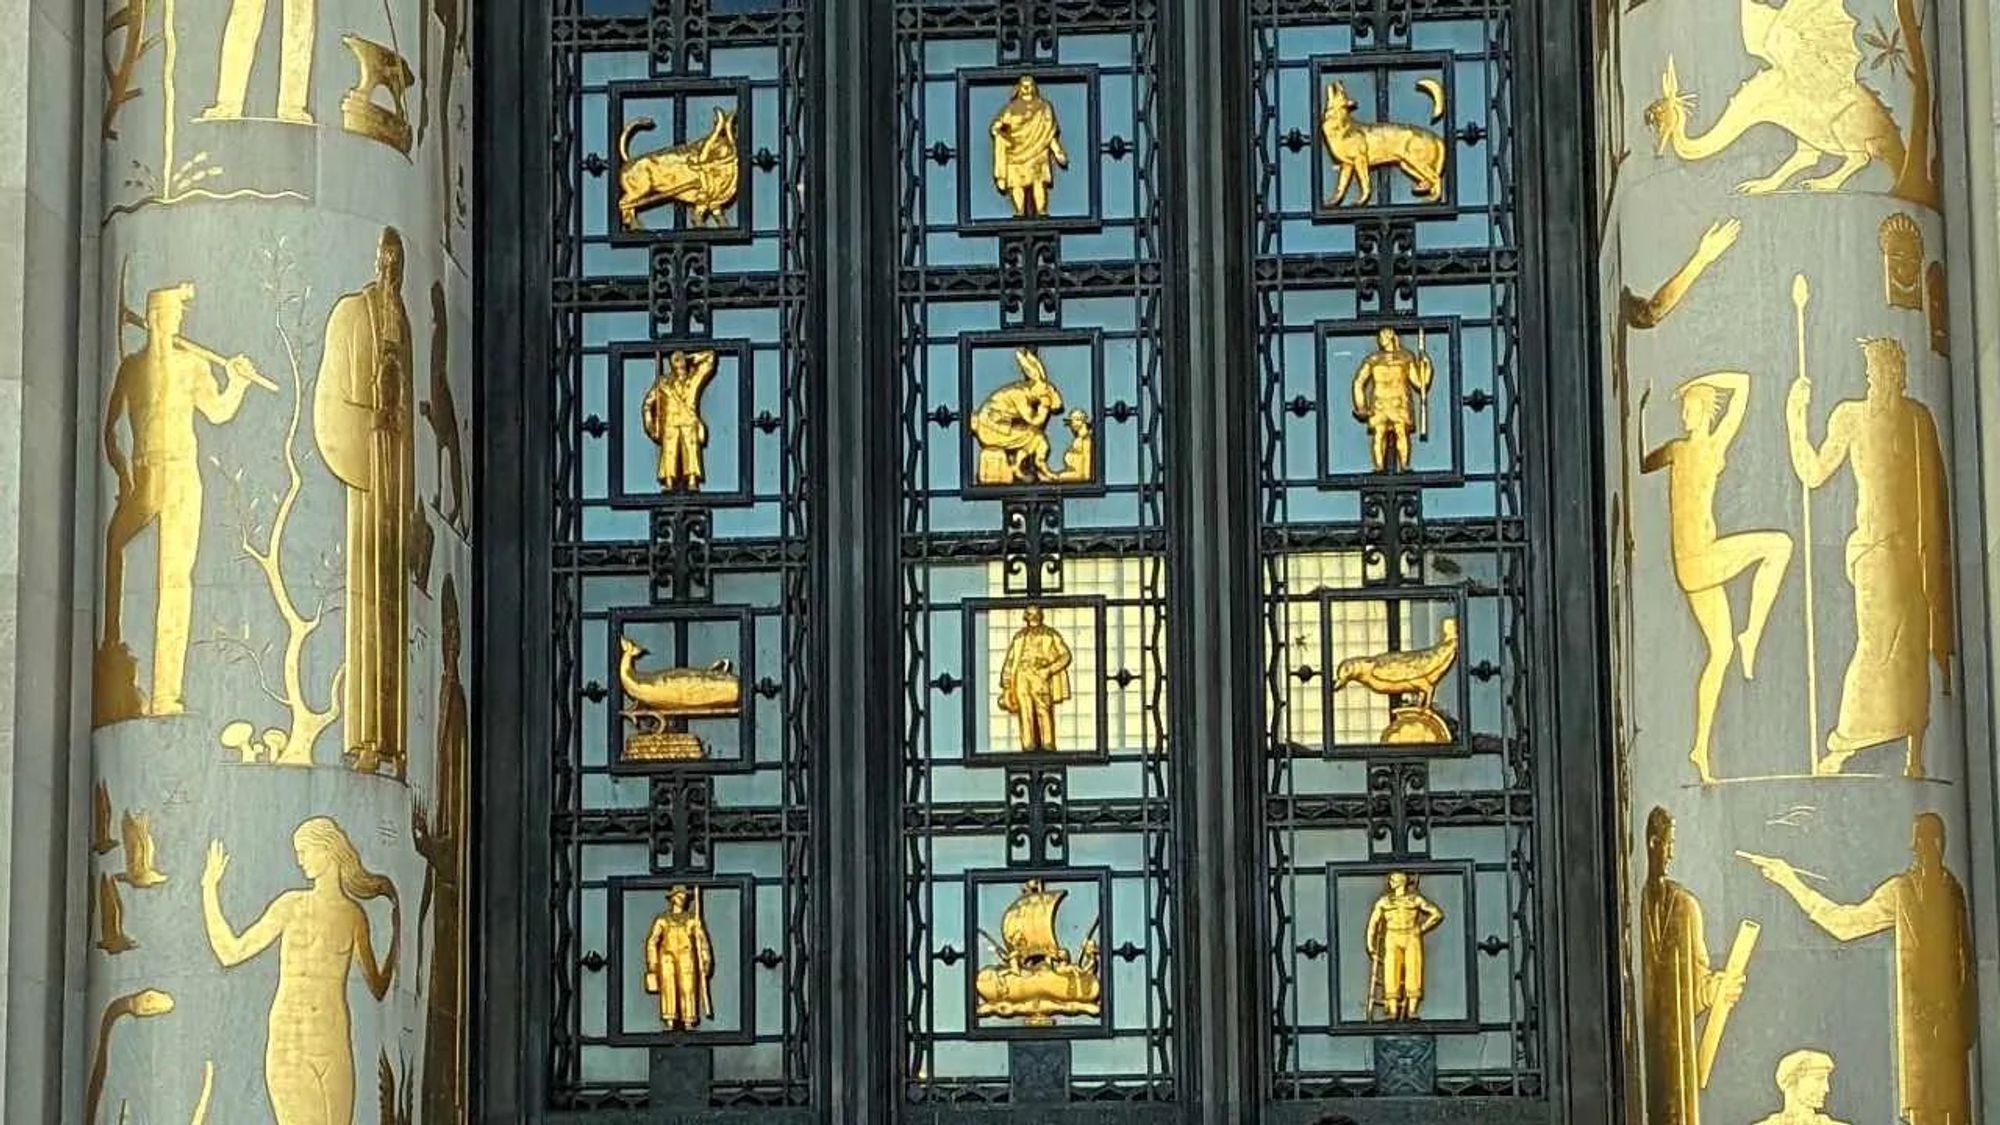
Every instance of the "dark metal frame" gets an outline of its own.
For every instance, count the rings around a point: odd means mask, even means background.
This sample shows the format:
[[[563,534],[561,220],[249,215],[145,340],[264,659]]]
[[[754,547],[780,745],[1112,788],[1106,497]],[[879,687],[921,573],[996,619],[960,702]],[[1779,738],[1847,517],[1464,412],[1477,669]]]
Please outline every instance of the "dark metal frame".
[[[1554,577],[1597,573],[1597,451],[1587,442],[1555,442],[1525,482],[1530,611],[1539,622],[1535,709],[1548,749],[1538,773],[1541,860],[1566,870],[1543,905],[1545,1032],[1554,1043],[1544,1101],[1388,1100],[1264,1105],[1261,881],[1252,849],[1215,843],[1259,839],[1261,774],[1249,747],[1262,740],[1256,508],[1257,434],[1235,421],[1256,416],[1247,160],[1248,32],[1236,6],[1190,0],[1162,5],[1162,69],[1205,79],[1175,84],[1161,106],[1162,188],[1177,202],[1162,251],[1176,286],[1165,306],[1167,348],[1185,359],[1170,376],[1168,521],[1206,532],[1166,540],[1176,607],[1166,623],[1173,666],[1175,857],[1188,886],[1170,913],[1183,945],[1177,1035],[1182,1103],[1155,1120],[1301,1125],[1333,1107],[1366,1124],[1616,1121],[1618,1074],[1604,730],[1601,618],[1560,602]],[[873,0],[827,0],[806,16],[808,52],[822,95],[806,131],[818,184],[808,212],[815,246],[808,323],[823,359],[807,405],[821,430],[812,464],[817,549],[806,581],[824,617],[814,647],[823,680],[810,705],[824,747],[812,841],[816,962],[804,979],[815,1012],[812,1107],[756,1113],[760,1120],[878,1125],[900,1120],[901,1011],[885,983],[901,977],[901,952],[878,929],[901,909],[898,889],[872,875],[900,865],[899,763],[880,751],[879,731],[894,729],[903,682],[895,616],[872,610],[899,598],[895,443],[874,440],[877,413],[893,399],[896,312],[876,295],[895,287],[898,200],[878,182],[896,149],[880,110],[894,101],[893,8]],[[535,843],[552,797],[533,752],[549,728],[549,654],[514,627],[550,619],[546,497],[520,483],[548,479],[546,383],[551,339],[546,223],[550,208],[549,0],[489,0],[476,27],[479,104],[507,108],[475,115],[478,365],[495,374],[478,387],[475,744],[490,747],[473,768],[476,907],[470,965],[478,1001],[469,1017],[475,1121],[563,1121],[547,1110],[548,984],[535,967],[549,954],[549,855]],[[1537,176],[1518,185],[1521,354],[1528,414],[1544,433],[1591,434],[1598,428],[1587,317],[1593,295],[1582,7],[1515,0],[1516,151]],[[745,1111],[661,1108],[592,1113],[590,1121],[728,1121]],[[1365,24],[1380,19],[1376,0],[1285,0]],[[949,1120],[1039,1121],[1030,1107],[961,1107]],[[1427,10],[1480,13],[1499,0],[1425,0]],[[1450,794],[1432,794],[1418,805],[1435,824],[1451,823]],[[1106,1109],[1074,1120],[1127,1121]]]

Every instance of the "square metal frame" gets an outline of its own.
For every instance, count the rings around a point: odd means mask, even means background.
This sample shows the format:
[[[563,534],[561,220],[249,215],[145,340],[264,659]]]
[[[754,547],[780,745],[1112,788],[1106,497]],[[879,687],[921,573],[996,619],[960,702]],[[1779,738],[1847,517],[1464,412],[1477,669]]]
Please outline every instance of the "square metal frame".
[[[1330,963],[1328,972],[1329,1032],[1335,1035],[1377,1035],[1389,1030],[1406,1034],[1465,1034],[1480,1031],[1477,965],[1478,946],[1474,937],[1477,914],[1477,869],[1472,859],[1448,860],[1414,858],[1403,860],[1332,861],[1325,864],[1326,892],[1326,920]],[[1379,1021],[1351,1018],[1342,1006],[1339,880],[1372,875],[1382,877],[1397,870],[1426,878],[1433,875],[1451,875],[1460,878],[1464,893],[1464,914],[1461,944],[1466,986],[1466,1015],[1457,1018]],[[1426,950],[1426,963],[1434,960]]]
[[[973,950],[968,954],[964,976],[966,1026],[965,1037],[970,1040],[1070,1040],[1107,1038],[1114,1035],[1114,974],[1108,965],[1113,912],[1113,872],[1108,866],[1039,866],[967,869],[963,874],[966,939]],[[1038,1028],[1027,1027],[1010,1021],[982,1020],[974,1014],[977,1006],[976,979],[982,960],[978,943],[982,926],[979,911],[981,887],[1001,885],[1017,887],[1031,878],[1054,883],[1091,883],[1097,886],[1099,914],[1097,927],[1099,951],[1100,1015],[1093,1021]]]
[[[955,71],[955,102],[957,109],[957,220],[954,227],[961,233],[986,235],[1014,233],[1064,232],[1089,233],[1103,228],[1102,175],[1098,149],[1102,110],[1100,102],[1099,69],[1096,65],[1059,65],[1037,66],[1031,64],[1000,67],[968,68]],[[1033,77],[1039,86],[1080,84],[1085,87],[1087,112],[1083,131],[1088,147],[1088,200],[1086,214],[973,219],[972,202],[975,171],[971,157],[974,124],[971,117],[971,94],[975,87],[1011,87],[1023,76]],[[1081,156],[1072,151],[1069,174],[1075,174]]]
[[[1320,649],[1325,667],[1319,680],[1323,741],[1319,756],[1328,759],[1421,760],[1431,758],[1463,758],[1471,755],[1470,706],[1470,676],[1464,665],[1469,645],[1466,617],[1467,599],[1465,586],[1430,585],[1323,589],[1311,596],[1318,608]],[[1453,741],[1435,744],[1394,744],[1377,741],[1340,744],[1334,741],[1335,719],[1333,680],[1339,662],[1347,657],[1377,655],[1370,653],[1335,654],[1332,635],[1332,604],[1342,602],[1378,603],[1389,606],[1392,613],[1402,604],[1415,602],[1450,603],[1459,628],[1458,652],[1449,671],[1455,676],[1453,695],[1457,708]],[[1433,639],[1419,649],[1438,643]]]
[[[1341,320],[1321,320],[1313,323],[1315,381],[1320,406],[1317,446],[1319,488],[1342,489],[1385,484],[1437,487],[1461,485],[1465,478],[1463,407],[1461,392],[1463,359],[1462,317],[1455,315],[1438,316],[1370,316]],[[1329,345],[1333,338],[1373,334],[1383,328],[1397,329],[1407,347],[1415,342],[1409,338],[1420,329],[1447,340],[1448,353],[1442,362],[1432,353],[1443,378],[1433,383],[1429,410],[1434,424],[1441,412],[1448,422],[1449,469],[1382,473],[1333,471],[1334,429],[1340,412],[1335,406],[1350,402],[1348,388],[1336,385],[1329,362]],[[1360,423],[1354,423],[1349,432],[1367,435]]]
[[[724,508],[747,507],[755,504],[755,464],[751,420],[755,391],[755,346],[747,339],[711,339],[695,337],[668,337],[646,342],[611,343],[607,352],[607,501],[614,510],[699,507]],[[733,358],[736,364],[737,424],[737,485],[734,489],[685,492],[633,492],[627,487],[625,457],[631,427],[626,407],[627,361],[643,357],[653,366],[648,381],[657,376],[657,364],[674,351],[714,350],[723,358]],[[720,369],[715,381],[723,380]]]
[[[963,766],[974,768],[1052,768],[1071,765],[1109,762],[1109,694],[1106,689],[1105,670],[1108,657],[1108,630],[1109,600],[1105,595],[1081,594],[1007,598],[993,597],[966,598],[955,607],[966,627],[962,629],[962,663],[970,686],[983,633],[975,627],[982,617],[996,610],[1023,610],[1031,605],[1041,608],[1088,608],[1091,612],[1097,672],[1091,683],[1096,709],[1093,749],[1086,750],[1025,751],[982,748],[978,745],[978,729],[973,712],[984,713],[984,706],[962,708]],[[951,605],[929,607],[932,614],[953,612]],[[975,698],[968,689],[966,699]]]
[[[969,500],[998,499],[1013,497],[1090,498],[1106,495],[1104,444],[1100,433],[1105,414],[1105,348],[1102,328],[1074,329],[1038,328],[969,332],[958,335],[958,381],[963,433],[959,436],[960,495]],[[976,483],[977,443],[971,434],[970,419],[978,408],[972,361],[976,352],[1023,347],[1087,347],[1090,354],[1089,388],[1096,463],[1094,481],[1077,484],[1041,484],[985,485]],[[1062,386],[1057,373],[1051,371],[1050,381]],[[1051,425],[1062,419],[1051,418]]]
[[[614,150],[605,155],[610,166],[604,174],[608,241],[617,247],[648,246],[662,243],[743,244],[756,239],[752,202],[755,193],[752,181],[755,169],[748,146],[754,133],[752,83],[744,78],[679,77],[611,82],[607,89],[607,146]],[[675,120],[671,122],[674,138],[662,148],[688,142],[687,99],[702,96],[729,96],[735,98],[739,174],[737,194],[730,207],[737,221],[727,226],[684,226],[677,217],[674,227],[627,230],[618,218],[619,176],[622,163],[614,149],[627,124],[626,102],[644,98],[671,98],[675,104]]]
[[[754,715],[760,698],[756,689],[756,616],[750,607],[703,605],[664,607],[619,607],[608,612],[606,634],[608,679],[606,695],[609,772],[616,777],[649,776],[663,774],[743,774],[757,771]],[[625,697],[616,672],[620,661],[619,642],[627,625],[632,623],[675,625],[706,623],[734,623],[739,637],[737,666],[741,687],[741,708],[737,717],[739,757],[727,759],[706,758],[686,761],[625,762],[622,752],[628,733],[622,713]]]
[[[1409,51],[1400,50],[1314,55],[1309,60],[1313,113],[1309,134],[1312,139],[1312,218],[1315,223],[1332,223],[1359,217],[1444,218],[1455,216],[1458,208],[1458,143],[1452,118],[1457,105],[1456,54],[1446,51]],[[1368,115],[1368,123],[1390,123],[1386,111],[1390,77],[1418,73],[1427,78],[1435,74],[1445,93],[1445,118],[1437,122],[1423,122],[1421,128],[1436,128],[1445,143],[1441,198],[1433,202],[1384,203],[1386,185],[1376,184],[1376,201],[1363,205],[1351,201],[1339,206],[1327,206],[1335,171],[1320,130],[1328,81],[1346,75],[1368,75],[1376,89],[1376,106],[1359,106],[1356,113]],[[1383,168],[1383,175],[1403,175],[1397,169]]]
[[[606,1007],[606,1038],[613,1046],[661,1046],[695,1044],[722,1046],[748,1045],[756,1042],[756,946],[757,878],[751,874],[682,876],[663,875],[611,876],[606,881],[607,968]],[[734,889],[740,894],[738,933],[739,1009],[743,1019],[741,1028],[643,1033],[626,1032],[624,1021],[624,984],[626,979],[625,900],[629,892],[653,890],[662,893],[675,886],[687,886],[703,893],[711,889]],[[711,942],[716,944],[716,936],[711,929]],[[723,961],[719,950],[715,962]]]

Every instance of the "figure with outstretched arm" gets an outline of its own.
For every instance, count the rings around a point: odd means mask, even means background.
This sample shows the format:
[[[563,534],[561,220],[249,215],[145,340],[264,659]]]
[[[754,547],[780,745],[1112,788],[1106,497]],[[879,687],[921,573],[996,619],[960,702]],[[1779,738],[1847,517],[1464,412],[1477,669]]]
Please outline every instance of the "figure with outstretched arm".
[[[1792,540],[1785,532],[1770,530],[1720,535],[1715,518],[1715,497],[1731,446],[1740,430],[1750,396],[1750,376],[1741,372],[1715,372],[1688,380],[1677,389],[1685,433],[1646,453],[1640,467],[1645,474],[1668,469],[1668,501],[1674,573],[1704,639],[1707,654],[1695,691],[1695,732],[1690,758],[1704,784],[1714,780],[1710,765],[1714,719],[1731,655],[1739,655],[1745,680],[1754,678],[1756,652],[1792,553]],[[1736,634],[1726,584],[1747,570],[1753,572],[1749,610],[1743,631]]]
[[[365,868],[347,833],[330,818],[316,817],[303,822],[292,836],[296,859],[310,886],[283,892],[244,931],[238,932],[221,909],[221,883],[231,859],[219,840],[211,844],[201,882],[205,929],[212,951],[224,969],[239,965],[278,944],[278,985],[268,1016],[264,1081],[276,1125],[351,1125],[354,1110],[355,1074],[348,991],[349,967],[358,965],[364,985],[377,1001],[385,999],[395,973],[400,943],[400,907],[392,881]],[[391,907],[391,927],[386,956],[377,961],[365,900],[387,896]]]

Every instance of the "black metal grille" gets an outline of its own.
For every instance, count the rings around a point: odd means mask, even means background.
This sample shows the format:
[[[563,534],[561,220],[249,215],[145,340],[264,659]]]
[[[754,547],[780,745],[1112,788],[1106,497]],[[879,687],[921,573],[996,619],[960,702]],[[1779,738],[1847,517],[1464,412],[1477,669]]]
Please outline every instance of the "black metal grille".
[[[554,0],[551,69],[554,96],[552,213],[554,423],[551,861],[552,962],[546,1083],[550,1109],[576,1111],[647,1107],[655,1115],[750,1107],[805,1107],[814,1098],[811,825],[815,735],[810,726],[809,429],[805,405],[816,367],[808,329],[807,120],[812,83],[805,0]],[[717,108],[734,112],[742,176],[734,199],[714,221],[698,224],[669,205],[644,211],[635,225],[620,219],[621,126],[643,115],[659,122],[648,149],[703,136]],[[619,672],[619,638],[643,643],[655,668],[729,661],[741,688],[740,717],[687,720],[705,750],[698,761],[634,761]],[[667,1030],[642,985],[642,942],[666,888],[698,888],[714,955],[713,1014],[692,1030]],[[672,352],[714,351],[718,370],[703,394],[706,477],[697,491],[661,488],[641,418],[642,396]]]
[[[1164,205],[1159,176],[1160,59],[1153,2],[898,0],[895,19],[901,210],[899,274],[902,476],[906,935],[904,1117],[940,1121],[978,1105],[1038,1106],[1029,1115],[1076,1102],[1133,1104],[1174,1101],[1174,878],[1167,770],[1162,298]],[[977,1013],[975,975],[999,962],[1000,914],[1029,877],[1068,892],[1056,933],[1074,955],[1094,917],[1101,954],[1102,1014],[1063,1017],[1050,1029]],[[1065,402],[1095,428],[1095,479],[1066,485],[982,483],[971,419],[993,389],[1017,378],[1013,353],[1023,347],[1040,355]],[[1021,75],[1033,77],[1058,115],[1069,164],[1056,175],[1045,213],[1020,218],[993,182],[988,124]],[[1027,606],[1040,607],[1073,651],[1074,696],[1061,708],[1056,750],[1020,750],[997,680]]]
[[[1500,0],[1412,3],[1395,0],[1252,0],[1251,54],[1256,340],[1262,383],[1261,495],[1267,739],[1266,802],[1272,1090],[1279,1101],[1384,1095],[1537,1097],[1543,1094],[1532,726],[1528,712],[1528,580],[1522,482],[1527,435],[1517,373],[1517,251],[1511,7]],[[1447,919],[1430,940],[1421,1019],[1383,1022],[1365,943],[1367,913],[1390,871],[1412,872]],[[1351,379],[1387,327],[1435,359],[1426,439],[1414,439],[1407,469],[1376,471],[1369,427],[1350,415]],[[1419,125],[1445,141],[1441,189],[1430,199],[1394,164],[1374,168],[1372,199],[1334,201],[1338,170],[1319,128],[1334,82],[1355,102],[1354,121]],[[1410,694],[1376,695],[1359,682],[1336,689],[1343,661],[1409,651],[1439,654],[1447,618],[1458,627],[1457,656],[1437,688],[1430,741],[1408,744]]]

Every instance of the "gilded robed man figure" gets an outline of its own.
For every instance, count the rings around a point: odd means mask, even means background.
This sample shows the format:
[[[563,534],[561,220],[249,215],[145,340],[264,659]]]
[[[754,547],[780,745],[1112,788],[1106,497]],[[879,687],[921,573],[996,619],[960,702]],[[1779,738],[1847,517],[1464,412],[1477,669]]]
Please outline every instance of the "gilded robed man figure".
[[[412,337],[402,295],[404,255],[400,234],[386,227],[379,241],[374,280],[337,300],[327,322],[315,396],[315,434],[323,460],[347,489],[345,552],[345,733],[353,767],[370,773],[388,763],[400,777],[406,765],[408,577],[422,561],[413,547],[416,518],[412,416]]]
[[[1673,853],[1674,821],[1664,809],[1654,808],[1647,821],[1648,873],[1641,895],[1641,938],[1642,1038],[1646,1125],[1699,1125],[1701,1015],[1722,1003],[1733,1003],[1743,988],[1742,978],[1711,968],[1701,905],[1693,894],[1665,874]]]
[[[993,178],[997,192],[1008,197],[1017,218],[1047,215],[1048,199],[1056,166],[1067,168],[1070,161],[1061,141],[1060,125],[1053,106],[1042,95],[1034,77],[1023,75],[1017,80],[1011,98],[994,117],[989,130],[993,140]]]
[[[1042,609],[1031,606],[1024,611],[1024,622],[1011,641],[1002,665],[1000,707],[1017,718],[1020,748],[1025,751],[1057,751],[1056,706],[1067,701],[1073,692],[1069,672],[1073,654],[1059,631],[1045,624]]]

